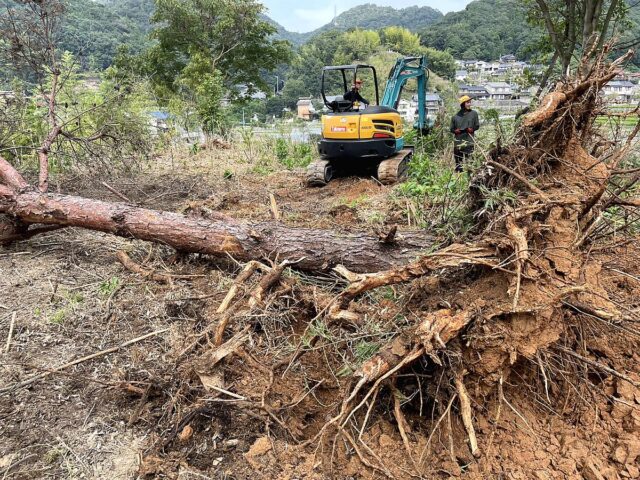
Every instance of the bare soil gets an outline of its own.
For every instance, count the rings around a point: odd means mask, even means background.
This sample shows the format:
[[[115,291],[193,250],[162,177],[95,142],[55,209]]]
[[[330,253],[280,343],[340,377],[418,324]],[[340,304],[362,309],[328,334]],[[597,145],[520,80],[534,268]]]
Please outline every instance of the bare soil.
[[[208,390],[202,384],[209,346],[183,354],[208,324],[240,267],[231,260],[223,265],[197,255],[177,257],[167,248],[93,232],[64,229],[0,250],[0,335],[2,349],[14,311],[16,321],[8,352],[1,354],[0,389],[63,364],[160,329],[165,332],[0,395],[0,476],[19,479],[54,478],[121,479],[140,478],[327,479],[406,477],[418,463],[426,478],[509,479],[640,479],[640,344],[636,330],[598,328],[597,320],[585,334],[597,348],[583,353],[591,360],[628,376],[635,384],[550,350],[538,356],[521,355],[503,380],[468,385],[481,455],[472,457],[452,387],[433,364],[418,363],[399,376],[395,387],[403,405],[408,441],[403,441],[393,413],[394,395],[388,385],[354,422],[357,443],[350,444],[341,436],[303,447],[335,413],[352,382],[349,374],[410,319],[400,317],[405,310],[414,315],[461,300],[475,278],[469,274],[424,280],[371,293],[361,302],[370,313],[363,324],[347,326],[318,323],[318,299],[332,295],[341,280],[329,274],[310,277],[288,269],[285,280],[293,285],[289,292],[269,299],[263,309],[236,316],[230,325],[228,335],[249,328],[249,341],[226,359],[221,378],[209,379],[228,393]],[[300,171],[258,175],[248,165],[224,180],[226,152],[208,152],[187,166],[156,166],[144,175],[104,179],[108,184],[140,205],[206,215],[209,210],[251,220],[272,219],[269,194],[273,194],[284,222],[291,225],[350,230],[375,230],[386,224],[403,224],[406,215],[389,188],[372,179],[342,178],[322,189],[305,188]],[[637,241],[629,241],[590,253],[604,265],[596,280],[609,296],[636,318],[640,303],[640,247]],[[477,325],[461,341],[475,343],[489,375],[492,356],[526,352],[527,341],[542,333],[525,323],[510,325],[503,336]],[[113,254],[121,249],[156,271],[190,276],[161,285],[124,270]],[[80,176],[60,182],[66,192],[116,201],[117,197],[97,182]],[[473,285],[475,297],[491,298],[493,291],[510,287],[487,282]],[[379,459],[388,471],[364,465],[356,447]]]

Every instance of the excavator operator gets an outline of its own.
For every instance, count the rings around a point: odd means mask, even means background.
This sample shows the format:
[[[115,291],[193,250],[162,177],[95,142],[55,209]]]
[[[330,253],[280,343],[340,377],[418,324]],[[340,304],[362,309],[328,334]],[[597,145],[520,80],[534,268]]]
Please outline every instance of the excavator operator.
[[[360,89],[362,88],[363,81],[359,78],[356,78],[355,82],[352,86],[351,90],[347,91],[343,96],[344,100],[350,101],[350,102],[354,103],[358,102],[365,105],[365,106],[369,106],[369,101],[362,97],[360,93]]]

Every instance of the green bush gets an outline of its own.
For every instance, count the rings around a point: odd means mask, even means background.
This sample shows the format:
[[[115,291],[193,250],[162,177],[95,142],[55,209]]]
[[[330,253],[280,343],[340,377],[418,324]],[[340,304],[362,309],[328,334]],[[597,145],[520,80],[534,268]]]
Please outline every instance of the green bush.
[[[275,151],[278,162],[283,165],[286,169],[291,170],[295,168],[304,167],[308,166],[314,158],[314,151],[312,145],[309,143],[294,143],[284,138],[281,137],[276,140]]]

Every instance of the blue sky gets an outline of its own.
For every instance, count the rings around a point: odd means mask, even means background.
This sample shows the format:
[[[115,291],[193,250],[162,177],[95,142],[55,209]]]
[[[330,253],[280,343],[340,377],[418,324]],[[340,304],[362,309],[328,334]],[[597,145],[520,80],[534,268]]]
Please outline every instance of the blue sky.
[[[267,14],[290,31],[299,32],[305,32],[313,30],[329,22],[333,17],[335,8],[338,14],[360,4],[372,3],[400,8],[414,5],[423,6],[430,6],[444,13],[461,10],[471,1],[469,0],[361,0],[317,0],[313,1],[287,0],[261,0],[268,10]]]

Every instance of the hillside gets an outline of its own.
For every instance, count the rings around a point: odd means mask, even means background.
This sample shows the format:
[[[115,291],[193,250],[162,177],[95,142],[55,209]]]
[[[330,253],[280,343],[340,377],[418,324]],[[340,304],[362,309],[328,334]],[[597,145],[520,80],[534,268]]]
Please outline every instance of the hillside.
[[[531,53],[528,48],[532,44],[539,39],[542,32],[527,24],[523,3],[516,0],[478,0],[471,3],[462,11],[448,13],[438,22],[420,31],[423,44],[441,50],[448,50],[455,58],[493,60],[502,55],[511,53],[515,54],[520,58],[527,59]]]
[[[364,4],[352,8],[342,13],[336,17],[335,21],[327,24],[312,32],[311,35],[333,29],[341,30],[342,31],[356,28],[376,30],[390,26],[400,26],[413,31],[419,30],[440,20],[443,16],[441,12],[430,7],[426,6],[420,7],[414,6],[398,9],[386,6],[379,6],[372,4]]]
[[[120,44],[127,44],[132,52],[141,51],[148,43],[147,33],[150,28],[149,19],[154,7],[154,0],[112,0],[102,3],[94,2],[90,0],[68,0],[66,16],[62,26],[61,45],[62,49],[70,51],[79,57],[86,68],[99,69],[109,66]]]
[[[368,4],[356,6],[338,15],[335,20],[313,31],[304,33],[291,32],[270,17],[262,16],[277,29],[276,36],[298,46],[302,45],[318,34],[333,30],[344,31],[355,28],[376,30],[393,25],[402,26],[420,34],[424,45],[451,53],[455,58],[493,60],[504,54],[513,53],[522,59],[530,59],[536,43],[542,35],[542,31],[527,24],[525,8],[520,0],[476,0],[468,5],[464,10],[443,15],[439,11],[427,6],[415,6],[399,9]],[[131,52],[139,52],[149,44],[148,33],[151,28],[149,20],[154,10],[154,0],[67,0],[67,14],[62,27],[61,48],[76,54],[85,69],[99,69],[107,67],[111,62],[120,44],[128,44]],[[623,40],[631,40],[638,37],[640,29],[640,6],[631,6],[629,20],[629,27],[623,36]],[[9,0],[0,0],[0,7],[16,4]]]
[[[65,5],[66,11],[62,22],[59,42],[61,50],[72,52],[80,60],[83,67],[90,69],[101,69],[110,65],[119,45],[128,44],[131,51],[136,52],[140,51],[148,45],[147,33],[150,28],[149,19],[154,7],[154,0],[105,0],[101,2],[89,0],[66,0]],[[0,8],[15,7],[17,2],[9,0],[0,0]]]

